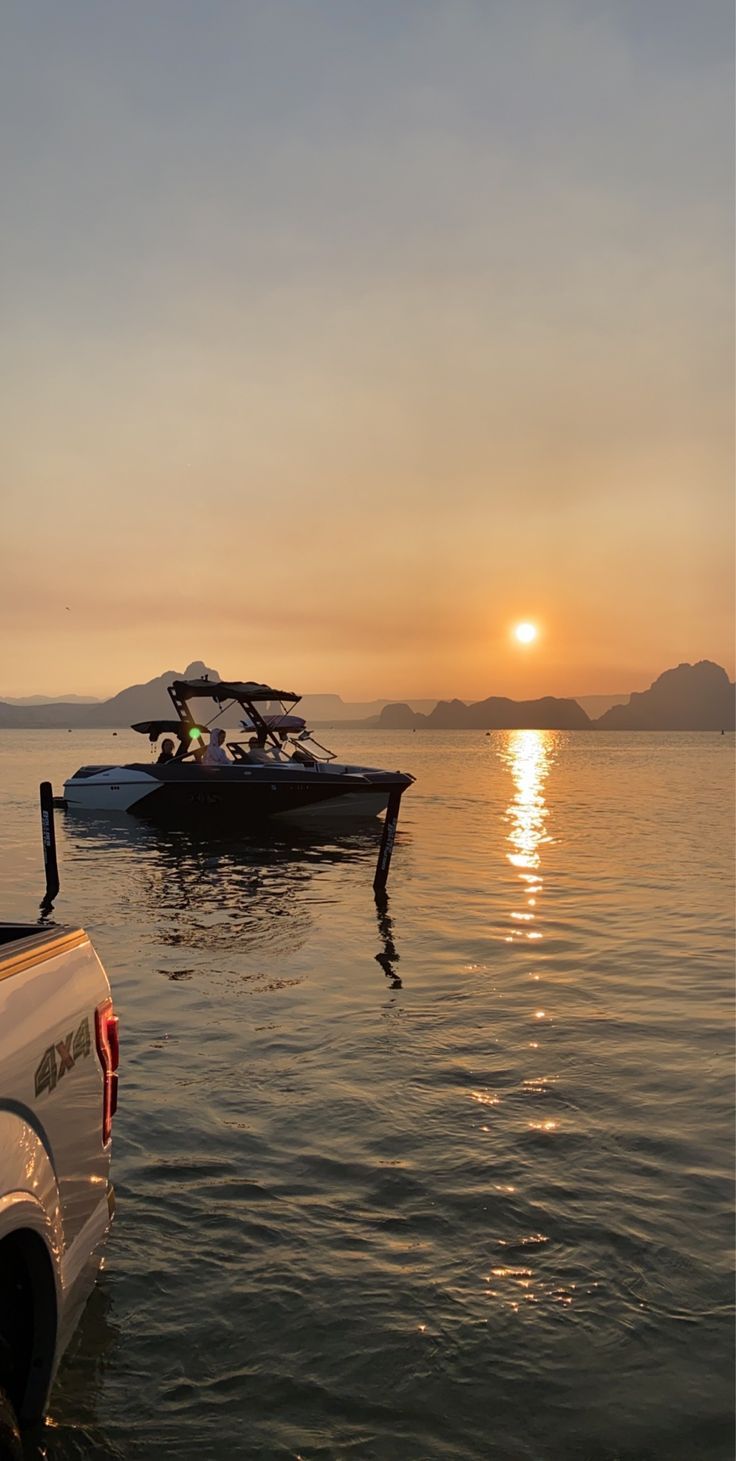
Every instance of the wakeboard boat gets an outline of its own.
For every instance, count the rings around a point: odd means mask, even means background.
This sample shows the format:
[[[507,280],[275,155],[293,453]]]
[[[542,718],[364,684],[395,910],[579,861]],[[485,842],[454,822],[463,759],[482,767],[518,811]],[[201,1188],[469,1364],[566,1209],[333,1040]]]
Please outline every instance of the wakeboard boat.
[[[156,820],[176,820],[181,816],[211,815],[218,820],[234,820],[244,828],[274,817],[311,821],[316,817],[359,818],[376,816],[385,810],[392,792],[400,796],[415,780],[409,773],[338,763],[334,755],[315,740],[302,718],[293,714],[299,695],[254,682],[212,681],[206,678],[174,681],[167,689],[178,718],[137,722],[132,729],[147,737],[153,747],[164,736],[179,744],[171,760],[120,765],[83,765],[64,784],[64,802],[68,809],[119,812]],[[237,708],[241,734],[225,740],[227,764],[207,764],[205,737],[225,717],[232,719]],[[195,720],[192,703],[207,702],[216,709],[210,719]]]

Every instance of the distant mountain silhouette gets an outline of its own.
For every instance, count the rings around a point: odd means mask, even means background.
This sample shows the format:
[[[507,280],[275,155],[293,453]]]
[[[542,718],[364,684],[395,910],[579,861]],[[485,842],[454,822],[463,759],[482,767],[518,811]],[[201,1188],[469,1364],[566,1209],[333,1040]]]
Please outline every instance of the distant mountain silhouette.
[[[661,674],[647,691],[632,693],[627,704],[614,706],[603,714],[596,723],[597,728],[608,730],[708,730],[735,729],[735,686],[729,681],[726,671],[715,663],[705,660],[692,665],[684,663]]]
[[[516,728],[634,730],[711,730],[734,729],[734,689],[724,669],[708,660],[694,665],[682,664],[661,674],[648,691],[631,694],[627,704],[615,704],[594,722],[575,699],[548,697],[525,701],[493,696],[470,705],[458,699],[438,702],[427,714],[414,707],[432,705],[432,701],[348,703],[336,695],[306,695],[301,702],[306,719],[312,724],[326,721],[362,729],[507,729]],[[122,728],[141,720],[170,717],[174,713],[166,689],[174,679],[207,676],[216,684],[220,673],[197,660],[181,671],[170,670],[144,684],[131,686],[105,701],[86,703],[80,699],[65,702],[13,703],[0,701],[0,728]],[[354,713],[381,706],[377,714],[359,720]]]
[[[547,696],[537,699],[518,702],[505,697],[491,697],[463,708],[459,724],[476,729],[513,728],[567,729],[587,729],[592,724],[584,710],[572,699]],[[451,728],[457,721],[459,701],[439,703],[427,719],[428,725],[440,728]]]
[[[366,702],[346,702],[337,694],[309,694],[302,696],[299,712],[311,725],[328,725],[355,721],[360,722],[379,715],[387,703],[385,699],[381,698]],[[428,698],[412,700],[412,710],[428,711],[436,704],[436,700]]]
[[[551,697],[519,702],[496,696],[471,705],[459,700],[440,701],[429,715],[417,714],[404,702],[387,705],[373,724],[385,729],[494,729],[523,728],[629,730],[709,730],[734,729],[735,719],[736,690],[723,668],[709,661],[702,661],[694,665],[682,664],[661,674],[648,691],[631,693],[627,703],[610,706],[597,720],[591,720],[576,700]]]
[[[389,729],[503,729],[528,728],[551,729],[590,729],[592,722],[575,700],[550,697],[527,701],[515,701],[505,697],[490,697],[483,701],[468,705],[459,700],[440,701],[429,715],[413,713],[408,705],[399,703],[385,707],[378,719],[378,726]]]
[[[620,692],[616,694],[575,695],[572,697],[581,707],[592,720],[596,720],[613,705],[627,703],[630,692]]]
[[[194,661],[184,671],[170,670],[146,683],[132,686],[103,701],[88,697],[72,696],[63,701],[41,696],[0,701],[0,728],[89,728],[126,727],[137,721],[171,717],[174,712],[166,689],[174,679],[197,678],[206,674],[212,682],[220,681],[220,674],[200,661]],[[368,723],[373,724],[385,703],[385,699],[354,703],[346,702],[337,694],[308,694],[301,699],[300,712],[311,725],[366,723],[365,717],[373,717]],[[436,702],[431,699],[418,699],[412,703],[417,708],[430,710]],[[230,724],[238,725],[236,714],[230,717]],[[228,719],[226,715],[220,723],[227,726]]]
[[[61,703],[66,704],[91,704],[98,703],[101,697],[86,695],[69,694],[55,696],[37,695],[22,697],[0,696],[0,702],[22,707]]]
[[[0,728],[83,728],[126,727],[137,721],[148,719],[173,717],[175,713],[166,689],[174,679],[197,678],[206,674],[214,683],[220,679],[219,673],[198,661],[192,663],[183,671],[170,670],[146,683],[129,687],[108,700],[92,704],[66,703],[50,703],[32,706],[9,705],[0,701]]]
[[[207,674],[212,682],[220,681],[220,674],[200,661],[194,661],[184,671],[170,670],[146,683],[131,686],[104,701],[83,700],[80,696],[57,702],[40,696],[24,701],[0,701],[0,728],[89,728],[126,727],[137,721],[171,717],[174,713],[166,688],[174,679],[197,678]],[[373,724],[385,703],[384,699],[354,703],[346,702],[337,694],[304,695],[299,709],[311,725],[361,723],[371,716]],[[430,699],[414,701],[416,708],[429,709],[436,703]],[[235,714],[221,719],[219,723],[237,725],[239,717]]]
[[[402,702],[388,704],[383,708],[374,724],[381,729],[403,729],[416,728],[420,725],[425,726],[427,719],[427,715],[415,711],[407,704]]]
[[[217,671],[208,667],[202,661],[194,661],[182,672],[170,670],[146,683],[129,687],[110,699],[89,709],[84,723],[89,726],[128,726],[137,721],[154,718],[170,718],[176,715],[166,688],[176,679],[193,679],[205,676],[217,683],[221,678]]]

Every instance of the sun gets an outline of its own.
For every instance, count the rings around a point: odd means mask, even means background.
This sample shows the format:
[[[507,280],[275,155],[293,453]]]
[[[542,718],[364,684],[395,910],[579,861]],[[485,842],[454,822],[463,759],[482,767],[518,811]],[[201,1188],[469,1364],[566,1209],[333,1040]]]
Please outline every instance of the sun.
[[[529,622],[523,622],[516,625],[514,629],[514,634],[517,640],[523,644],[530,644],[536,640],[538,633],[537,627],[533,624]]]

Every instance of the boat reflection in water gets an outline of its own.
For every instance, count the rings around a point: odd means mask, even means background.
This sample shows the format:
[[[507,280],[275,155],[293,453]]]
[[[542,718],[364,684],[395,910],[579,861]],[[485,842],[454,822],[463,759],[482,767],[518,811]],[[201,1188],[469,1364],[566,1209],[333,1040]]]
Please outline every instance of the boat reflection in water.
[[[534,926],[538,916],[538,900],[543,888],[541,848],[553,840],[548,831],[549,813],[544,794],[545,782],[556,756],[557,732],[547,730],[519,729],[508,732],[499,754],[510,770],[514,785],[514,796],[506,811],[506,819],[509,824],[507,860],[517,872],[523,895],[523,908],[510,910],[514,926],[507,936],[508,943],[518,939],[537,940],[543,936]]]
[[[68,808],[63,814],[64,858],[71,863],[88,863],[91,851],[108,862],[110,871],[107,913],[116,924],[124,924],[132,907],[149,913],[160,945],[172,952],[159,972],[174,980],[190,977],[197,969],[207,973],[213,952],[230,964],[231,975],[245,955],[294,957],[315,924],[316,911],[327,903],[340,905],[340,890],[330,873],[342,868],[352,883],[364,884],[366,903],[371,898],[371,881],[383,831],[379,821],[297,830],[267,823],[251,836],[215,830],[202,839],[194,830],[179,830],[120,814],[86,812],[82,817]],[[389,978],[396,979],[392,965],[398,960],[385,898],[377,911],[381,953],[375,956]]]
[[[382,945],[381,949],[375,956],[375,960],[382,968],[391,989],[402,989],[402,981],[396,970],[396,965],[400,959],[394,936],[394,921],[389,912],[389,901],[385,891],[375,894],[378,930]]]

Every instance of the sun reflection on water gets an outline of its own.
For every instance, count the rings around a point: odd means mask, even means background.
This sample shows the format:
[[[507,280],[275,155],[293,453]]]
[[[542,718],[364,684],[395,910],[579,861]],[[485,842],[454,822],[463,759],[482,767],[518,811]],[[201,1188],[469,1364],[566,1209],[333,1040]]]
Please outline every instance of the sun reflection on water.
[[[506,811],[506,819],[509,824],[507,860],[517,872],[524,901],[523,911],[518,909],[511,910],[511,919],[517,924],[526,924],[526,928],[515,928],[511,937],[538,940],[543,934],[527,926],[537,921],[538,896],[543,889],[541,848],[552,840],[547,828],[548,810],[543,789],[554,758],[554,732],[521,728],[509,732],[500,751],[501,758],[510,769],[514,786],[514,796]]]
[[[546,833],[545,826],[548,815],[543,792],[544,785],[552,760],[552,734],[538,730],[515,730],[510,733],[501,754],[511,771],[515,789],[514,798],[508,809],[507,816],[512,826],[508,838],[513,850],[506,855],[513,866],[526,873],[525,882],[540,883],[538,875],[528,877],[529,873],[541,866],[540,845],[550,839]]]

